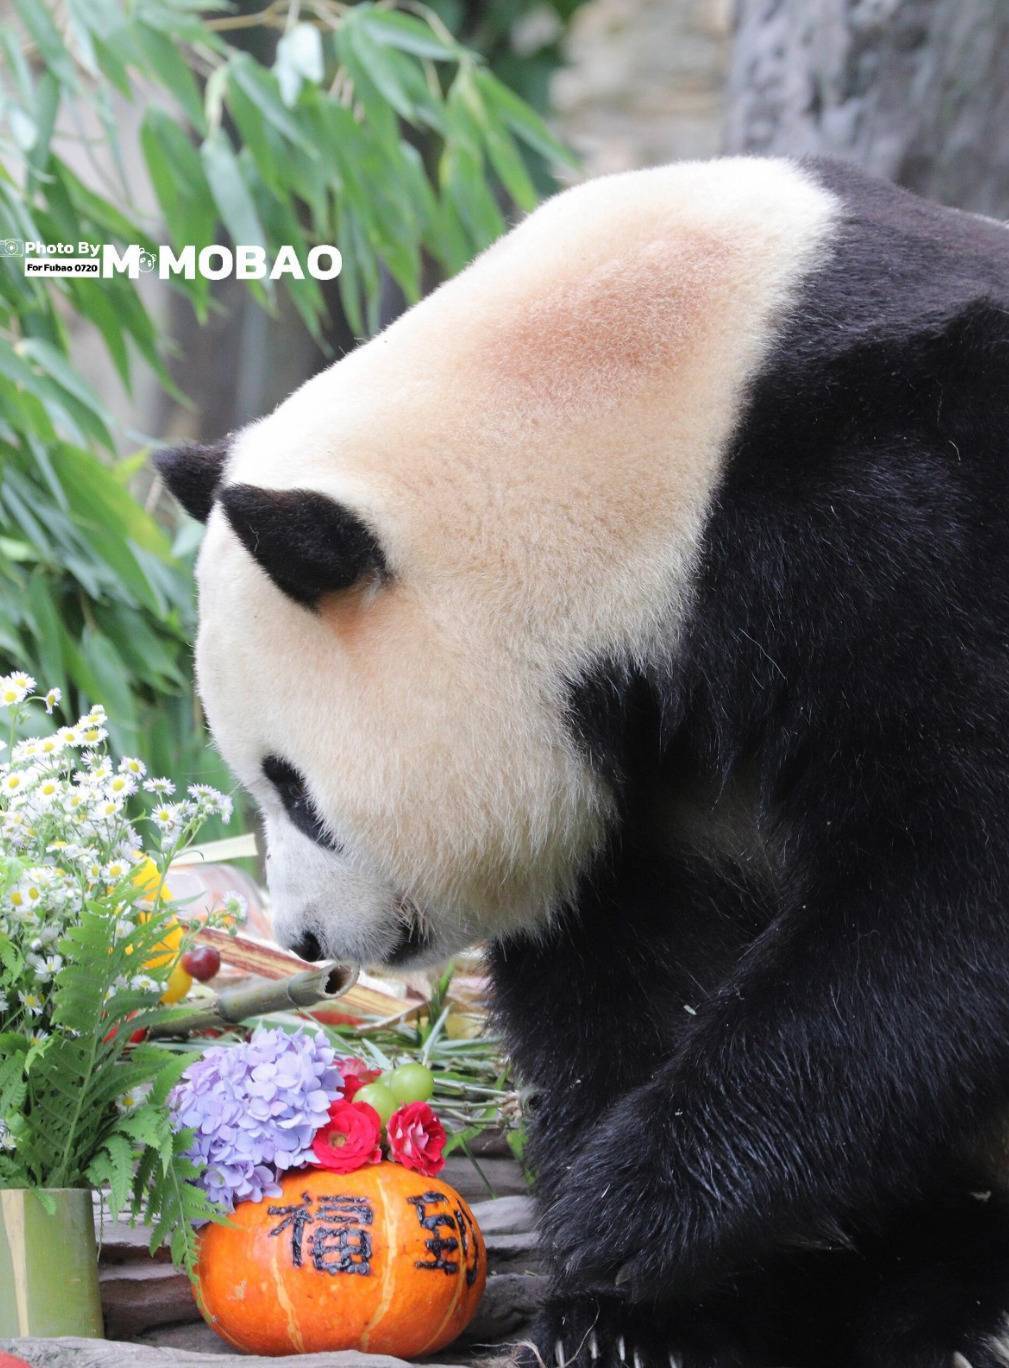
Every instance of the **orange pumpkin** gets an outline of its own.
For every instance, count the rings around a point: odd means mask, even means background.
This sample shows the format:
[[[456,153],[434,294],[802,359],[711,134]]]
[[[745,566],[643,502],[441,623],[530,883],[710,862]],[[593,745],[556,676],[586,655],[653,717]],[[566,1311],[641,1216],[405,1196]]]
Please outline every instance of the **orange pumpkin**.
[[[473,1318],[486,1282],[486,1246],[468,1205],[452,1187],[436,1178],[425,1178],[398,1164],[382,1163],[344,1174],[318,1169],[296,1171],[281,1179],[282,1196],[238,1204],[229,1226],[209,1225],[200,1236],[198,1290],[204,1319],[230,1344],[249,1353],[277,1355],[351,1349],[412,1359],[436,1352],[455,1339]]]

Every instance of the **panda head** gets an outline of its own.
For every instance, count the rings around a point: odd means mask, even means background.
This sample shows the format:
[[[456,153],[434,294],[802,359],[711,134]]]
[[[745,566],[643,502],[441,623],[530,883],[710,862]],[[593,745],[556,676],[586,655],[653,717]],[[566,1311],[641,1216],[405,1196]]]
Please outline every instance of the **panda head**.
[[[437,960],[477,940],[545,926],[605,841],[616,799],[571,725],[570,689],[603,661],[644,668],[675,649],[705,514],[747,385],[765,354],[778,316],[827,234],[833,198],[789,162],[736,161],[684,165],[602,179],[560,194],[383,333],[314,378],[270,414],[215,448],[182,447],[157,458],[170,488],[208,526],[199,559],[198,686],[218,748],[264,812],[276,937],[294,948],[357,962]]]

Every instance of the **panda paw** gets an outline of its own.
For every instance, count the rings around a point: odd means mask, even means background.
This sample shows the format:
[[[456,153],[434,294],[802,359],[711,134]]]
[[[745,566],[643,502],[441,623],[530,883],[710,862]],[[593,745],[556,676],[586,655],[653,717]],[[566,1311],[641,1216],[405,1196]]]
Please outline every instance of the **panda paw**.
[[[750,1359],[744,1357],[728,1329],[685,1312],[683,1316],[661,1315],[653,1308],[634,1308],[613,1299],[570,1297],[546,1303],[528,1340],[520,1343],[512,1360],[513,1368],[755,1368]]]

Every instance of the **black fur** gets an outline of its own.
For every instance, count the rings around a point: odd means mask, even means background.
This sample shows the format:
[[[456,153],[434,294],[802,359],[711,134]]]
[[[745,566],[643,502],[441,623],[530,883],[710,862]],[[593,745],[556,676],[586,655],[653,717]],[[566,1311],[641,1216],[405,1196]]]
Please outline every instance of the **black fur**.
[[[280,799],[288,818],[297,829],[310,840],[322,847],[339,853],[342,847],[328,832],[320,819],[308,793],[306,784],[301,774],[290,763],[275,755],[270,754],[262,762],[263,776],[272,784]]]
[[[208,519],[221,478],[229,447],[228,439],[222,439],[213,444],[186,443],[177,447],[158,450],[153,456],[153,462],[171,492],[193,518],[204,523]]]
[[[535,1093],[531,1158],[538,1175],[555,1291],[537,1335],[540,1353],[589,1363],[588,1329],[595,1321],[607,1361],[637,1345],[648,1363],[678,1353],[685,1368],[949,1368],[957,1351],[975,1368],[1001,1364],[988,1343],[1009,1308],[1009,1213],[1002,1198],[976,1199],[998,1179],[975,1155],[1009,1110],[1009,231],[998,225],[934,206],[836,164],[811,167],[845,202],[845,222],[828,260],[805,285],[749,398],[710,518],[676,670],[630,676],[605,664],[571,689],[572,730],[619,795],[621,818],[610,848],[584,877],[578,902],[546,938],[511,939],[491,952],[499,1014],[516,1061]]]
[[[299,490],[275,490],[234,483],[220,491],[220,501],[232,527],[248,551],[282,591],[299,604],[314,607],[323,594],[349,588],[369,573],[387,574],[383,552],[374,534],[353,511],[321,494]]]

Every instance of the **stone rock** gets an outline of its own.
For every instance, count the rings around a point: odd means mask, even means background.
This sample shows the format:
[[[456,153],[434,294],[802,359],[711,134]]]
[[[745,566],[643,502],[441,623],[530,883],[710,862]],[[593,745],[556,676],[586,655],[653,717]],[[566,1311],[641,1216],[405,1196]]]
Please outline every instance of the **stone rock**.
[[[469,1202],[515,1195],[528,1196],[528,1184],[517,1161],[511,1157],[478,1157],[479,1170],[467,1156],[454,1155],[447,1160],[440,1177],[454,1187]]]
[[[207,1355],[205,1350],[192,1351],[112,1341],[77,1338],[20,1338],[0,1341],[0,1350],[23,1357],[34,1368],[171,1368],[197,1368],[205,1363]],[[290,1368],[406,1368],[405,1361],[389,1356],[342,1351],[338,1352],[288,1356],[282,1361]],[[226,1352],[216,1357],[221,1368],[273,1368],[277,1360],[271,1357],[239,1355]]]
[[[532,1197],[514,1195],[472,1203],[472,1210],[480,1228],[485,1237],[491,1234],[506,1234],[536,1231],[536,1203]]]
[[[513,1339],[519,1336],[538,1311],[546,1296],[547,1278],[535,1273],[505,1273],[490,1275],[476,1315],[458,1343],[487,1345],[494,1344],[505,1338]]]
[[[117,1263],[100,1268],[100,1287],[106,1334],[115,1338],[127,1338],[139,1332],[155,1326],[182,1321],[191,1321],[199,1317],[190,1280],[185,1273],[176,1271],[171,1265],[145,1258],[138,1261]]]
[[[152,1257],[149,1252],[150,1229],[145,1227],[132,1227],[121,1221],[107,1219],[103,1221],[99,1219],[96,1223],[96,1233],[99,1243],[101,1264],[116,1264],[153,1258],[158,1263],[170,1263],[171,1257],[167,1246],[161,1246]]]

